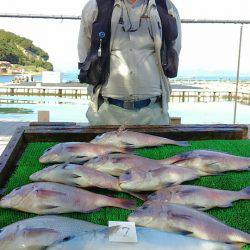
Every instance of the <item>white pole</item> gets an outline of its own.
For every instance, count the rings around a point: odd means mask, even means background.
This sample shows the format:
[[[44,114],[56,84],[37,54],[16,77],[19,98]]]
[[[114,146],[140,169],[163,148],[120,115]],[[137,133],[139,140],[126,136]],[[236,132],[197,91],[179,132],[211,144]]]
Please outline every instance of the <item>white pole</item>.
[[[243,29],[243,25],[241,25],[240,30],[240,35],[239,46],[238,61],[237,72],[236,89],[235,97],[234,114],[234,124],[236,124],[237,108],[238,94],[239,82],[240,68],[241,56],[242,40]]]

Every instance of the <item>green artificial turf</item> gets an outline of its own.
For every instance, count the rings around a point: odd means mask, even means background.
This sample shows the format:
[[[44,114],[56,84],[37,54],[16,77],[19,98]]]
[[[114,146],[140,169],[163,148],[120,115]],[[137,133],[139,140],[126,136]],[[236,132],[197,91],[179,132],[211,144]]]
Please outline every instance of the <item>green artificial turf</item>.
[[[250,157],[250,140],[227,141],[219,140],[213,140],[211,141],[196,141],[192,142],[190,147],[165,146],[160,148],[143,149],[137,150],[137,153],[142,156],[154,159],[161,159],[169,157],[181,152],[184,152],[196,149],[207,149],[220,151],[241,156]],[[29,176],[33,173],[43,168],[42,164],[39,163],[38,159],[43,154],[44,150],[57,143],[29,143],[19,162],[18,167],[9,180],[6,186],[6,194],[10,192],[15,188],[29,183]],[[221,209],[222,208],[216,208],[208,211],[209,214],[217,218],[227,224],[233,227],[244,231],[250,233],[250,201],[236,201],[233,207]],[[240,190],[246,187],[250,186],[250,172],[244,171],[246,172],[231,172],[221,175],[215,176],[203,177],[195,181],[187,182],[191,184],[227,190]],[[99,211],[87,214],[75,213],[63,215],[70,217],[84,220],[99,224],[106,225],[108,221],[126,221],[127,217],[131,212],[127,210],[116,208],[103,208]],[[0,209],[0,228],[20,220],[36,216],[35,215],[8,209]],[[134,199],[136,199],[127,194],[114,192],[106,190],[97,189],[93,190],[99,193],[120,197]],[[139,200],[136,201],[138,206],[143,203]],[[244,248],[250,250],[250,246]]]

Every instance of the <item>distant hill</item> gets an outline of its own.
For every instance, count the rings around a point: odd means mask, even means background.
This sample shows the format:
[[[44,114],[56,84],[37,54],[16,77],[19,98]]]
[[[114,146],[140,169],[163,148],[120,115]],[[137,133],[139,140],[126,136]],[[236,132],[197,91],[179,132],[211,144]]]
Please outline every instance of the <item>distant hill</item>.
[[[49,61],[48,63],[49,55],[45,51],[40,48],[35,46],[32,41],[26,38],[22,37],[10,32],[0,29],[0,61],[7,61],[13,64],[24,66],[34,66],[38,68],[42,68],[45,70],[53,70],[53,66]]]

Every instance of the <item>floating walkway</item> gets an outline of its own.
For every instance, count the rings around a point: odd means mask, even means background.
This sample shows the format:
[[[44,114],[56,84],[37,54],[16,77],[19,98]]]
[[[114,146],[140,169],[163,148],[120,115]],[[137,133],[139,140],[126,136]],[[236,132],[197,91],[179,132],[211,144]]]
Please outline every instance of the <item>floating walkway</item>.
[[[50,96],[60,96],[58,97],[73,96],[78,97],[83,96],[87,96],[87,87],[71,86],[33,86],[8,85],[4,86],[0,86],[0,95],[27,95]],[[218,91],[199,89],[191,89],[173,89],[171,96],[171,100],[180,102],[184,102],[188,100],[194,100],[199,102],[210,101],[215,101],[219,99],[225,99],[229,101],[235,100],[236,97],[236,92],[228,91]],[[239,102],[250,105],[250,92],[240,92],[237,94],[237,98]]]

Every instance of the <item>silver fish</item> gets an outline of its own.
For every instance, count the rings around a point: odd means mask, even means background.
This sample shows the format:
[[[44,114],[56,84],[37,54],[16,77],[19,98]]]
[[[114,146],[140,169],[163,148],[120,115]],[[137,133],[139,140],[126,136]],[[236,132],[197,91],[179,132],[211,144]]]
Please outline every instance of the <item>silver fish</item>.
[[[46,181],[60,183],[72,186],[83,188],[95,187],[123,192],[125,192],[140,199],[145,200],[145,196],[138,194],[127,192],[121,189],[119,185],[119,179],[115,177],[99,171],[82,165],[70,164],[65,163],[63,164],[59,164],[48,167],[41,170],[37,172],[30,176],[30,180],[35,181]]]
[[[141,191],[155,191],[167,186],[177,185],[185,181],[192,180],[198,178],[199,174],[195,170],[191,169],[184,168],[176,166],[169,166],[153,170],[147,171],[136,170],[134,169],[127,172],[123,175],[119,177],[120,187],[125,190],[140,192]]]
[[[70,185],[72,186],[85,188],[90,187],[97,187],[101,188],[114,190],[121,191],[118,178],[112,176],[101,172],[97,170],[87,167],[83,165],[70,164],[64,163],[66,164],[59,164],[48,167],[41,170],[37,172],[30,176],[30,180],[35,181],[47,181],[60,183]]]
[[[126,234],[126,228],[120,227],[112,227],[110,228],[101,230],[97,230],[90,232],[85,232],[80,236],[56,242],[46,249],[47,250],[113,250],[121,249],[122,250],[166,250],[235,250],[239,248],[232,245],[216,242],[208,241],[166,232],[160,231],[153,229],[136,227],[138,242],[134,243],[117,242],[113,242],[109,241],[109,237],[116,233],[119,229]]]
[[[109,206],[122,208],[127,209],[134,209],[135,205],[134,201],[110,197],[98,194],[93,193],[88,191],[73,187],[55,183],[45,182],[37,182],[39,183],[34,183],[23,186],[14,190],[9,194],[0,200],[0,207],[16,209],[22,211],[38,214],[54,214],[61,213],[78,212],[87,213],[93,211],[99,210],[100,208]]]
[[[196,169],[205,172],[213,174],[229,171],[237,171],[250,170],[250,157],[241,157],[219,152],[204,150],[195,150],[188,152],[182,153],[167,159],[160,160],[159,163],[164,164],[175,164],[180,166],[185,167]]]
[[[133,214],[128,217],[128,221],[135,222],[139,226],[151,227],[170,232],[176,232],[196,237],[207,240],[211,240],[228,243],[250,243],[250,235],[237,229],[232,228],[212,217],[203,212],[181,205],[162,202],[156,201],[152,202],[148,201],[141,207],[136,210]]]
[[[148,171],[164,167],[155,160],[150,159],[134,155],[124,154],[111,154],[109,155],[105,155],[94,158],[85,163],[84,166],[95,169],[97,170],[111,175],[118,176],[133,168]]]
[[[249,187],[237,192],[233,191],[220,190],[197,186],[187,185],[178,185],[180,186],[175,186],[167,188],[162,189],[148,196],[148,200],[155,201],[153,200],[163,201],[171,203],[186,205],[196,209],[202,210],[206,210],[215,207],[231,207],[233,201],[235,201],[243,199],[250,200],[250,187]]]
[[[60,240],[64,240],[70,238],[68,237],[80,235],[84,231],[96,230],[105,228],[104,226],[98,225],[91,223],[79,220],[69,218],[61,216],[38,216],[36,217],[20,221],[17,222],[1,229],[0,230],[0,250],[12,250],[25,249],[29,250],[42,249]]]
[[[26,228],[21,230],[17,228],[17,230],[11,234],[3,236],[3,239],[0,234],[0,250],[17,250],[21,249],[36,250],[41,250],[50,245],[58,240],[62,240],[62,238],[59,233],[51,229],[41,228],[32,229]],[[11,243],[14,241],[15,245]]]
[[[129,153],[133,150],[130,149],[120,148],[110,145],[98,145],[89,143],[81,142],[68,142],[66,143],[61,143],[54,146],[46,150],[43,155],[39,158],[40,163],[57,163],[64,162],[79,163],[101,155],[103,155],[111,153]]]
[[[98,144],[108,144],[120,147],[142,148],[143,147],[154,147],[166,145],[188,146],[189,146],[189,142],[180,141],[176,141],[169,139],[157,136],[150,135],[148,134],[136,132],[125,130],[117,130],[119,131],[114,131],[105,133],[96,137],[96,138],[91,141],[91,143]]]

